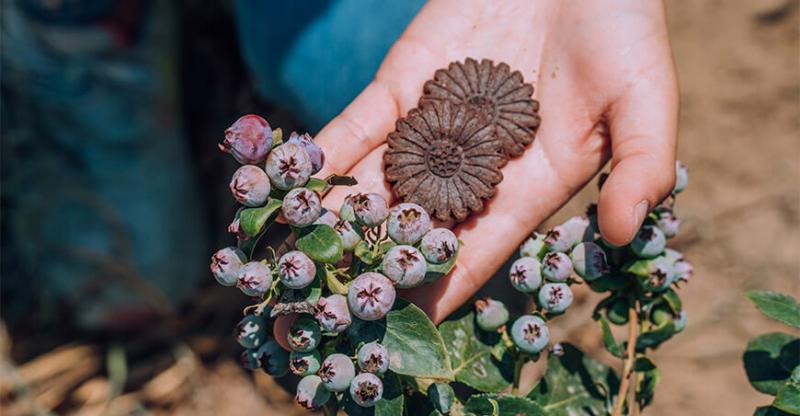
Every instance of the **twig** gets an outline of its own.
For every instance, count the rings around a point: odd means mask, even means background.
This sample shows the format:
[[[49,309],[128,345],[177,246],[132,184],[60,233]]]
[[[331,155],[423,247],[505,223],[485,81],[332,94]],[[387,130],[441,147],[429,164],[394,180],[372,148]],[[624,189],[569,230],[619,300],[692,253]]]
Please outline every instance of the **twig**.
[[[628,342],[621,381],[615,405],[613,411],[612,416],[621,416],[628,391],[629,381],[632,374],[633,367],[635,360],[635,349],[638,332],[638,318],[637,313],[638,301],[636,304],[629,306]]]

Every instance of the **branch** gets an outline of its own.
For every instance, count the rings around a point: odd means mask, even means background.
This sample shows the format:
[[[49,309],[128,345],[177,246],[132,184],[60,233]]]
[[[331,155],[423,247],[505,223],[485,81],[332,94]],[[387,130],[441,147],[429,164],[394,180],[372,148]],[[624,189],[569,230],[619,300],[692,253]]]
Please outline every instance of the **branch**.
[[[621,381],[615,405],[613,411],[612,416],[621,416],[623,410],[635,359],[635,349],[638,331],[638,319],[636,305],[632,305],[629,309],[629,319],[628,334],[627,349]]]

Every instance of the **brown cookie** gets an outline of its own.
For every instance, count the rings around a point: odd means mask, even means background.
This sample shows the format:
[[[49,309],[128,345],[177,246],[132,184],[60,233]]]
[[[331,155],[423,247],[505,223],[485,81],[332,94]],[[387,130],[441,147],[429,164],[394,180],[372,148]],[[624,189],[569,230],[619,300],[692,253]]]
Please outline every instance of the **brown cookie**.
[[[476,113],[467,106],[453,104],[446,100],[432,100],[410,111],[407,116],[398,120],[395,131],[389,134],[387,141],[389,146],[384,156],[386,178],[392,184],[395,195],[403,201],[417,203],[426,209],[430,215],[443,221],[463,221],[469,214],[482,211],[485,200],[493,196],[494,186],[504,178],[499,169],[506,161],[501,151],[502,144],[500,139],[494,135],[490,121],[485,115]]]
[[[507,158],[519,156],[524,152],[526,146],[533,142],[540,120],[538,113],[539,103],[531,97],[534,90],[532,85],[524,82],[522,74],[518,71],[511,72],[509,65],[502,63],[495,65],[491,60],[485,59],[479,61],[468,57],[464,62],[453,62],[445,69],[437,70],[433,79],[425,82],[420,103],[448,101],[458,105],[466,105],[475,111],[488,117],[494,129],[495,135],[501,140],[503,152]]]

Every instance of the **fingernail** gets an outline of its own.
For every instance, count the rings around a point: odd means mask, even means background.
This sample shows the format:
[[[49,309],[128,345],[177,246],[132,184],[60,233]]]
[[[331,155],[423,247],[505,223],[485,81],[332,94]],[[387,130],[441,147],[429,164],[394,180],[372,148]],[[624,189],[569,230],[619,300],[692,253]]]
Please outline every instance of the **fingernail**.
[[[636,205],[634,209],[634,226],[631,234],[632,238],[638,230],[649,211],[649,203],[647,200],[643,200]]]

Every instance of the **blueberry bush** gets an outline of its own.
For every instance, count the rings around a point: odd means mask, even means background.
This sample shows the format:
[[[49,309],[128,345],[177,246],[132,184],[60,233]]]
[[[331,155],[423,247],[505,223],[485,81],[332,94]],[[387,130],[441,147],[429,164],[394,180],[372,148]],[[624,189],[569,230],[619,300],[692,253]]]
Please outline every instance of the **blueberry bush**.
[[[279,377],[292,373],[299,378],[295,399],[301,406],[334,415],[339,409],[351,415],[508,415],[637,414],[651,402],[661,371],[647,353],[683,330],[687,319],[676,290],[691,277],[693,268],[678,251],[667,248],[667,240],[677,234],[680,222],[673,213],[675,197],[687,184],[686,168],[676,164],[678,181],[672,195],[653,211],[629,246],[613,247],[599,237],[595,205],[589,207],[585,216],[574,217],[543,234],[535,233],[520,246],[520,257],[508,270],[509,286],[531,297],[531,311],[515,317],[501,301],[484,297],[462,307],[437,327],[420,308],[400,298],[397,290],[428,284],[449,273],[456,263],[461,243],[450,229],[434,227],[427,211],[409,202],[392,207],[378,194],[350,194],[337,213],[323,209],[320,197],[332,187],[354,185],[357,179],[343,176],[313,177],[324,166],[324,155],[309,135],[292,133],[287,141],[260,116],[246,115],[227,128],[221,148],[243,165],[234,175],[230,185],[232,196],[242,204],[228,230],[236,236],[237,244],[214,253],[210,269],[220,285],[235,286],[254,300],[235,330],[243,366]],[[607,350],[620,360],[621,373],[596,361],[572,345],[553,341],[550,328],[571,306],[576,285],[584,285],[603,296],[593,312]],[[519,391],[520,371],[525,362],[547,359],[547,371],[531,391]],[[292,237],[279,248],[258,243],[278,219],[291,227]],[[274,320],[283,315],[296,316],[285,338],[292,351],[285,351],[273,337]],[[616,340],[611,326],[627,326],[627,339]]]
[[[772,404],[756,409],[755,416],[800,415],[800,338],[796,333],[800,328],[800,304],[792,297],[781,293],[766,291],[753,291],[746,294],[759,310],[769,317],[793,328],[795,335],[782,332],[774,332],[761,335],[748,342],[743,358],[745,370],[752,386],[760,392],[774,397]]]

